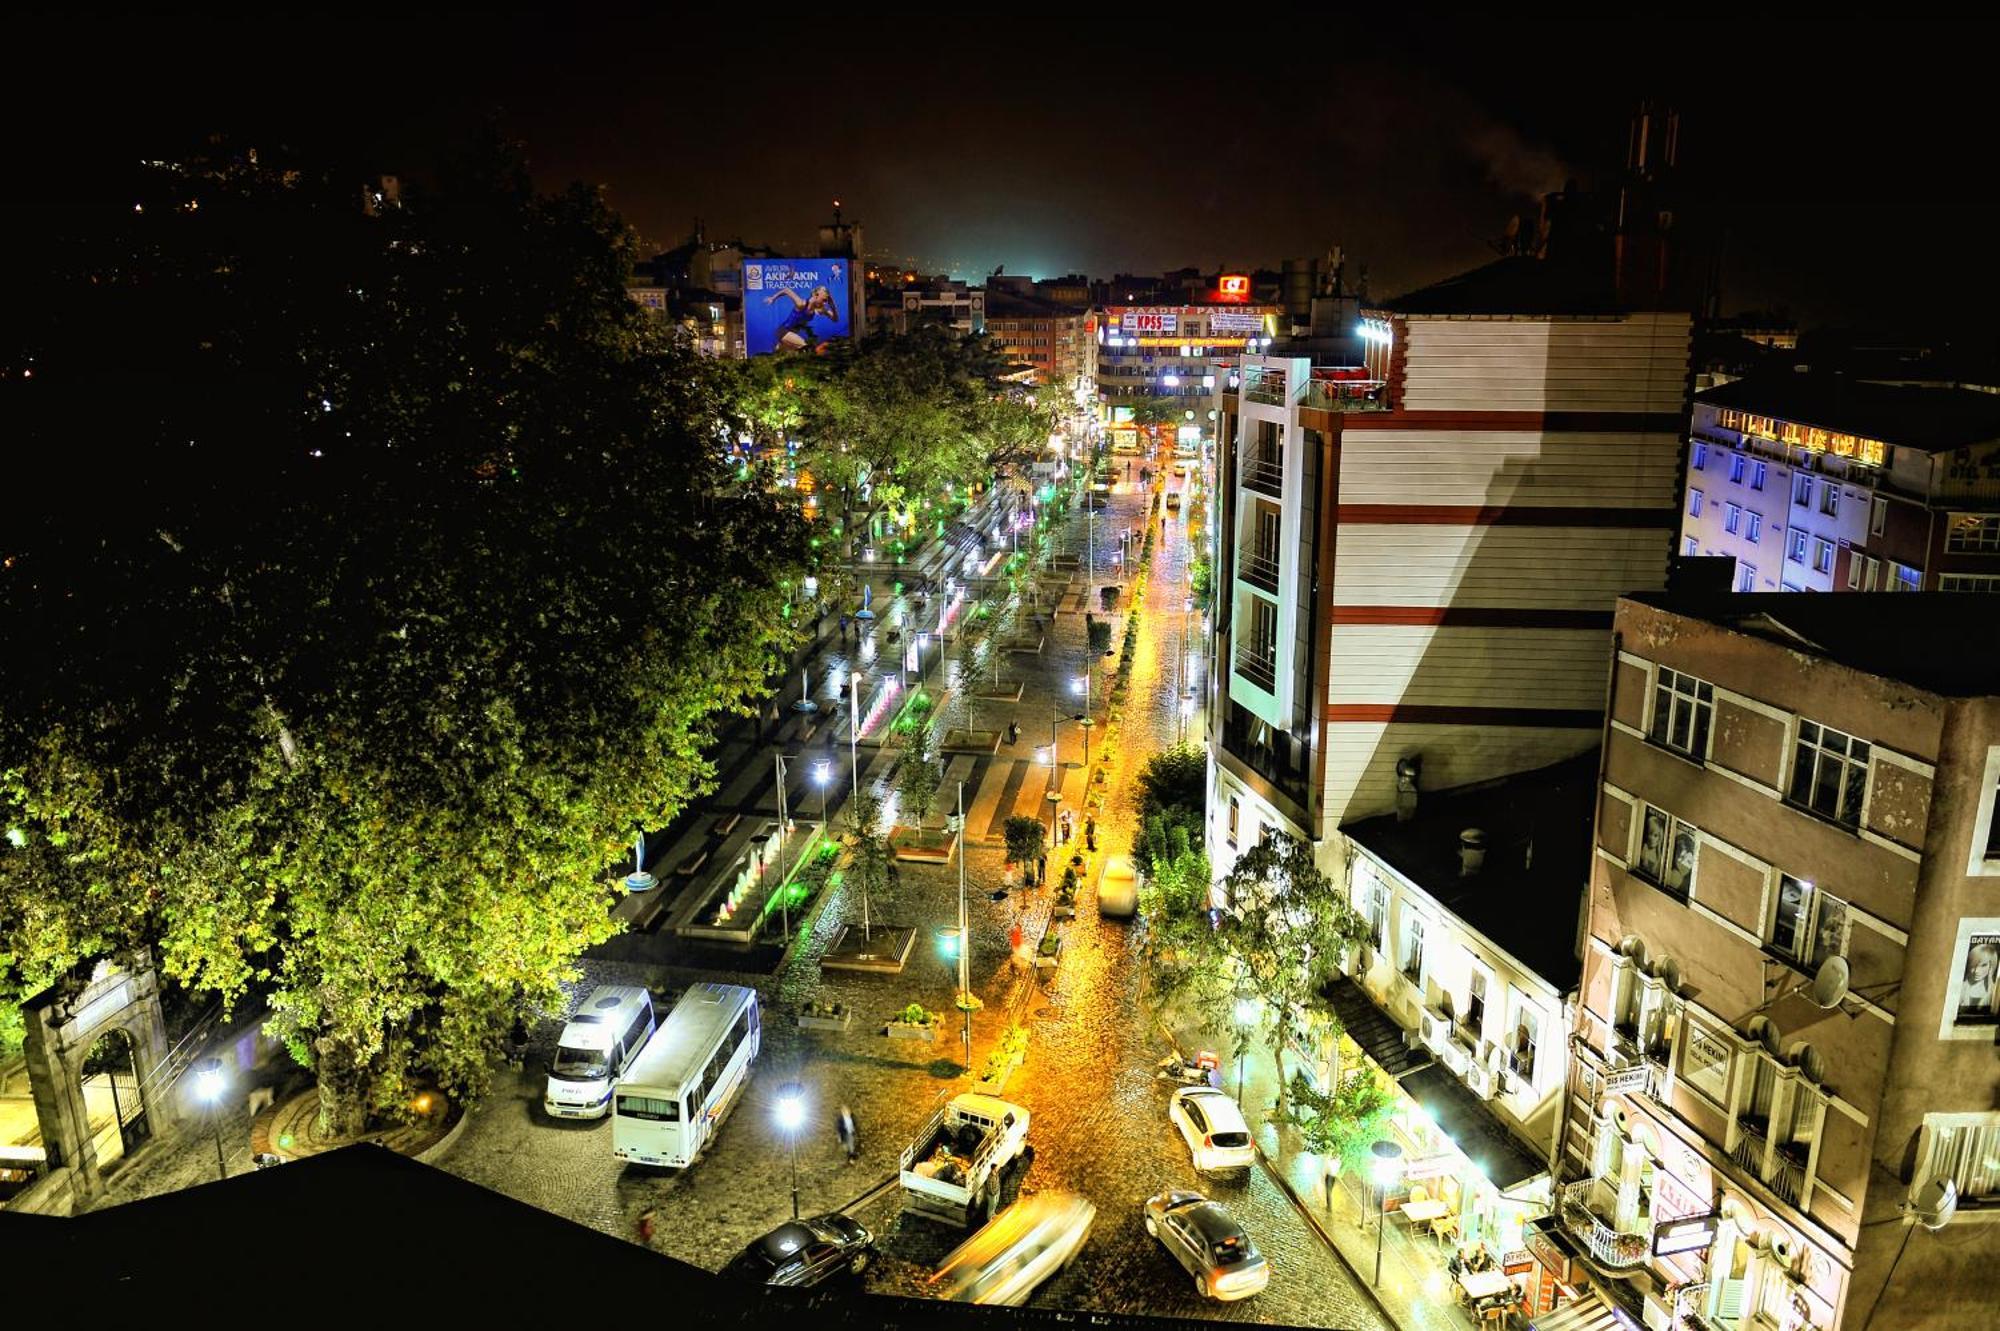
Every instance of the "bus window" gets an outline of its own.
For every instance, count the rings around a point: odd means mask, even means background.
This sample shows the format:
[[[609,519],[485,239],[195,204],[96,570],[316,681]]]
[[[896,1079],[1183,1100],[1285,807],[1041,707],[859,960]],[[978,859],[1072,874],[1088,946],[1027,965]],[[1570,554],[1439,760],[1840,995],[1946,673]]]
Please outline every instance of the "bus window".
[[[660,1122],[679,1122],[682,1118],[678,1101],[655,1097],[621,1094],[616,1097],[616,1113],[622,1116]]]

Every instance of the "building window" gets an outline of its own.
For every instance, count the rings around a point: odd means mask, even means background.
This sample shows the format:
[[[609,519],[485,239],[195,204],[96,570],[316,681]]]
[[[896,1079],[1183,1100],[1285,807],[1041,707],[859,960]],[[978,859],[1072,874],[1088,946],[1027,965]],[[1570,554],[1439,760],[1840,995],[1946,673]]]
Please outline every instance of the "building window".
[[[1240,819],[1240,798],[1233,794],[1228,798],[1225,829],[1225,844],[1232,850],[1237,848]]]
[[[1807,533],[1802,530],[1794,529],[1788,533],[1787,559],[1792,563],[1804,564],[1807,550]]]
[[[1831,573],[1833,565],[1833,545],[1822,538],[1814,538],[1813,567],[1817,573]]]
[[[1380,951],[1382,947],[1388,910],[1388,895],[1386,886],[1372,868],[1364,865],[1363,870],[1362,903],[1362,913],[1369,926],[1368,942],[1371,948]]]
[[[1980,593],[2000,593],[2000,575],[1940,574],[1939,590],[1947,592]]]
[[[1762,523],[1762,515],[1754,511],[1749,511],[1747,515],[1747,526],[1745,534],[1746,540],[1751,543],[1758,543],[1760,539]]]
[[[1887,500],[1879,495],[1871,498],[1870,504],[1869,533],[1876,536],[1883,534],[1886,523]]]
[[[1703,501],[1703,492],[1698,489],[1691,489],[1690,493],[1688,513],[1692,517],[1699,517],[1702,511]]]
[[[1767,476],[1767,465],[1764,461],[1759,460],[1751,462],[1750,485],[1751,490],[1760,491],[1764,489]]]
[[[1852,828],[1858,825],[1866,782],[1870,750],[1869,743],[1808,720],[1800,719],[1789,798],[1794,803],[1824,817]]]
[[[1727,503],[1726,507],[1724,524],[1726,532],[1733,535],[1739,532],[1743,510],[1736,503]]]
[[[1847,902],[1820,891],[1812,883],[1782,874],[1769,939],[1773,950],[1808,969],[1816,969],[1830,957],[1844,954],[1847,938]]]
[[[1713,685],[1662,665],[1658,670],[1653,699],[1654,707],[1650,735],[1652,741],[1700,761],[1705,759],[1713,705]]]
[[[2000,552],[2000,515],[1960,514],[1951,517],[1947,532],[1946,549],[1950,551],[1979,552]]]
[[[1987,1198],[2000,1189],[2000,1112],[1928,1114],[1924,1118],[1923,1139],[1919,1151],[1920,1168],[1914,1173],[1912,1194],[1931,1179],[1948,1178],[1954,1181],[1961,1198]]]
[[[1915,592],[1921,590],[1922,574],[1920,570],[1891,560],[1892,576],[1887,590],[1894,592]]]
[[[1531,1007],[1522,1002],[1516,1007],[1512,1049],[1509,1054],[1512,1071],[1525,1082],[1532,1085],[1539,1035],[1539,1014]]]
[[[1739,562],[1738,569],[1738,578],[1736,590],[1743,593],[1753,592],[1755,588],[1756,566]]]
[[[1691,465],[1692,469],[1699,471],[1705,469],[1708,452],[1708,445],[1704,442],[1697,441],[1693,444]]]
[[[1405,977],[1417,984],[1421,984],[1423,955],[1425,936],[1423,919],[1414,913],[1405,911],[1403,954],[1401,970]]]
[[[1868,556],[1865,562],[1866,566],[1861,590],[1865,592],[1872,592],[1877,590],[1879,583],[1880,562],[1876,557]]]
[[[1729,480],[1734,483],[1741,483],[1745,480],[1746,466],[1746,458],[1738,452],[1731,457],[1729,471]]]
[[[1475,966],[1470,970],[1468,988],[1468,999],[1462,1024],[1475,1040],[1483,1039],[1487,981],[1485,974]]]
[[[1699,538],[1691,536],[1687,538],[1686,555],[1691,557],[1699,554]]]
[[[1695,828],[1654,805],[1646,804],[1641,831],[1641,845],[1634,865],[1640,875],[1671,894],[1684,899],[1690,895],[1696,860],[1697,833]]]
[[[1813,482],[1811,476],[1802,474],[1795,478],[1793,501],[1796,506],[1803,507],[1810,507],[1813,488]]]
[[[1840,487],[1830,481],[1822,489],[1820,511],[1826,516],[1838,516],[1840,493]]]
[[[1847,586],[1849,590],[1859,590],[1863,560],[1859,552],[1851,552],[1847,573]]]

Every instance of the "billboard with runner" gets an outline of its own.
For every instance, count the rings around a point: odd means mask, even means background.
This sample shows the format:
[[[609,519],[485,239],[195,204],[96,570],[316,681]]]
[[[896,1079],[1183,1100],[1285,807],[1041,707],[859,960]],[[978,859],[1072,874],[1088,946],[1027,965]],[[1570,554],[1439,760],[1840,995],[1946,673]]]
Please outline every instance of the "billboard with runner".
[[[790,350],[817,350],[829,341],[850,337],[852,325],[850,260],[843,258],[743,260],[743,304],[746,353],[752,356]]]

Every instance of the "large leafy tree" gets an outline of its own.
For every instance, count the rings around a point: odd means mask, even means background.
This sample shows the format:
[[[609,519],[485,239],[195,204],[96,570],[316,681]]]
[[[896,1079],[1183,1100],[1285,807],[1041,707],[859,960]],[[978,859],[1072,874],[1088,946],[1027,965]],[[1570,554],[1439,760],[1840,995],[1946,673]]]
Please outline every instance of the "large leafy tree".
[[[1186,744],[1156,752],[1142,767],[1136,779],[1142,827],[1151,828],[1153,824],[1183,828],[1190,839],[1201,837],[1204,816],[1207,784],[1206,760],[1201,750]],[[1134,860],[1141,872],[1150,872],[1159,836],[1148,834],[1135,843]]]
[[[1140,945],[1149,1000],[1163,1013],[1212,1033],[1220,1028],[1219,1016],[1228,1013],[1233,967],[1210,909],[1211,867],[1206,854],[1190,839],[1187,828],[1156,817],[1148,821],[1135,849],[1135,860],[1143,844],[1149,867],[1138,893],[1144,928]]]
[[[7,332],[34,355],[36,395],[7,404],[12,433],[57,469],[42,507],[0,536],[0,773],[0,1005],[33,990],[70,963],[129,940],[154,942],[169,975],[232,1000],[262,990],[276,1031],[318,1075],[325,1121],[344,1132],[403,1104],[417,1076],[475,1095],[516,996],[552,1005],[579,952],[612,931],[598,879],[635,825],[660,826],[713,776],[703,754],[716,714],[743,705],[790,646],[783,584],[804,566],[801,524],[731,481],[721,462],[725,400],[703,365],[648,324],[624,294],[628,234],[588,191],[538,198],[517,157],[488,147],[404,207],[360,208],[357,176],[338,168],[218,150],[135,178],[127,202],[61,244]],[[140,497],[139,512],[102,504],[107,476]]]
[[[1268,1035],[1279,1086],[1278,1117],[1289,1117],[1288,1088],[1282,1056],[1300,1014],[1320,1001],[1320,989],[1333,972],[1345,947],[1367,936],[1367,925],[1339,887],[1318,868],[1310,843],[1267,827],[1258,843],[1240,856],[1220,884],[1226,920],[1220,937],[1246,992],[1261,1002],[1260,1028]]]

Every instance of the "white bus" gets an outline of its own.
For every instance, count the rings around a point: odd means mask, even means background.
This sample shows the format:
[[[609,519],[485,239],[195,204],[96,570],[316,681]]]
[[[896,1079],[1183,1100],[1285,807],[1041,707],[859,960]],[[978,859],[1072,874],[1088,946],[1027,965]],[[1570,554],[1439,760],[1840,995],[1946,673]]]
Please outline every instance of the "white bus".
[[[616,1087],[613,1120],[613,1153],[618,1159],[656,1166],[687,1167],[703,1152],[748,1080],[748,1072],[759,1051],[761,1028],[756,991],[742,986],[701,983],[690,988]]]
[[[608,1111],[611,1088],[654,1032],[655,1014],[649,990],[636,986],[600,986],[591,991],[563,1028],[546,1082],[544,1109],[552,1116],[566,1118],[602,1118]]]

